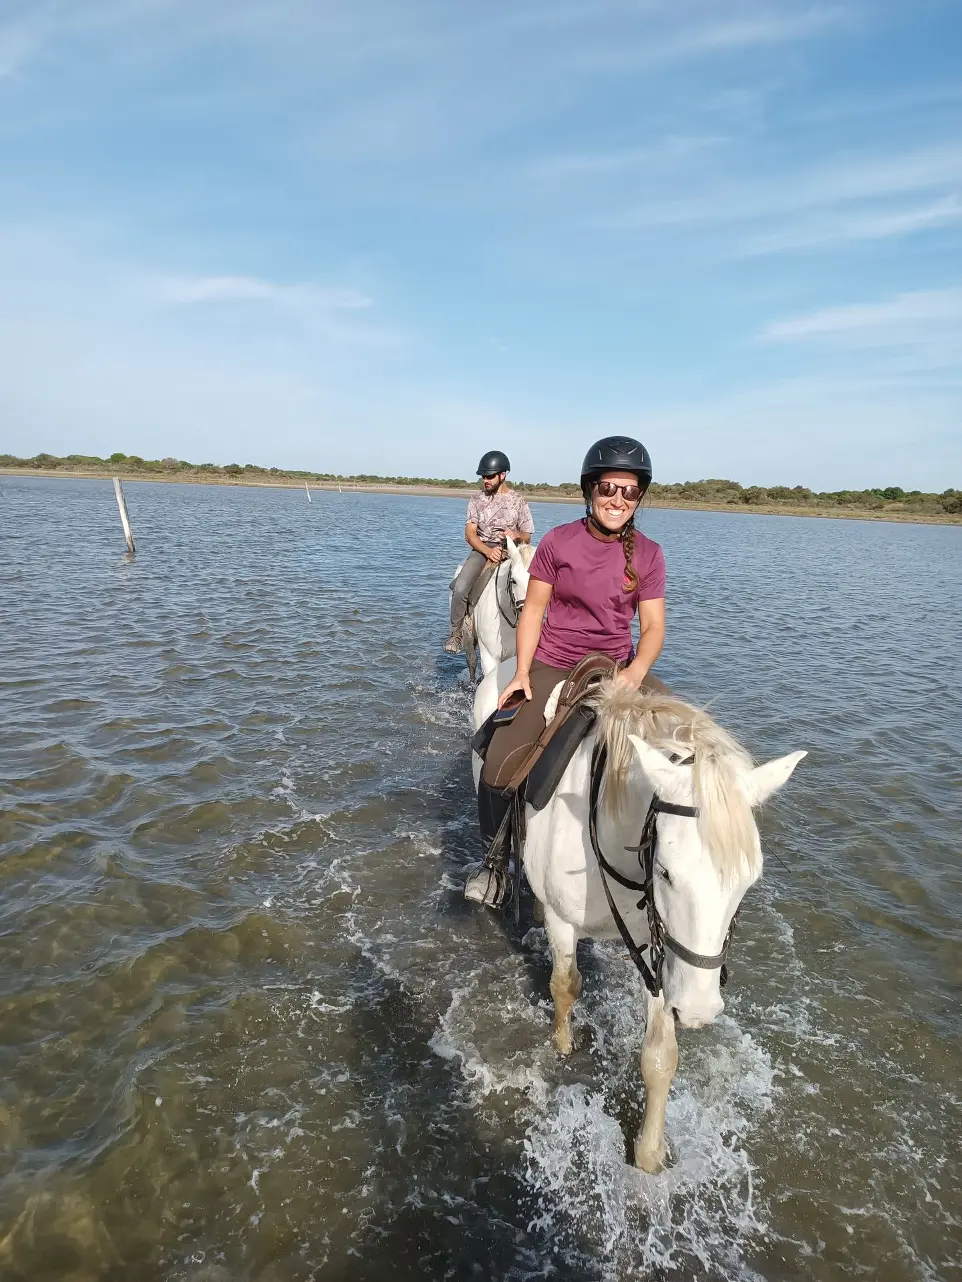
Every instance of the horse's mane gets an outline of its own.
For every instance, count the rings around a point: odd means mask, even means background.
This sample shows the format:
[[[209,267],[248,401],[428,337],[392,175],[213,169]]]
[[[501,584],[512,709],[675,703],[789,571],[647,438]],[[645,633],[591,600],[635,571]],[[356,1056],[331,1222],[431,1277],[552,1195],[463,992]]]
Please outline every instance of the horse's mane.
[[[529,543],[520,543],[516,545],[523,564],[525,568],[529,568],[536,552],[536,546]]]
[[[634,690],[612,680],[603,685],[598,700],[600,736],[609,751],[603,802],[611,814],[623,813],[627,806],[629,767],[635,755],[628,734],[635,734],[657,749],[686,757],[694,755],[693,772],[694,798],[699,811],[698,828],[724,884],[731,884],[746,863],[753,874],[760,871],[760,858],[751,806],[736,777],[739,769],[751,769],[753,762],[746,750],[705,712],[670,694]]]

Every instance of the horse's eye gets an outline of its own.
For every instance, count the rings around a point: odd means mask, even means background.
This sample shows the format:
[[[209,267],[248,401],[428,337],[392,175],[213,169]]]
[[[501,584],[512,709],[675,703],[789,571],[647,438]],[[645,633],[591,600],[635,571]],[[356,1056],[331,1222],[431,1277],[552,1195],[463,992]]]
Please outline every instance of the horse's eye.
[[[660,865],[659,864],[658,871],[659,875],[666,883],[671,884],[671,878],[670,874],[666,868]]]

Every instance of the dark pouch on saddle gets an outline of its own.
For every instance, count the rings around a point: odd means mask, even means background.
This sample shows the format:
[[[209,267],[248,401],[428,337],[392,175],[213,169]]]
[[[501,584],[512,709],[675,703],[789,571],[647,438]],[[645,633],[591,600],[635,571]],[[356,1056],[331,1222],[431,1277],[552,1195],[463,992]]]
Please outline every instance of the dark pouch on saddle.
[[[593,727],[596,717],[595,710],[582,702],[576,706],[550,739],[528,775],[525,788],[525,800],[537,811],[542,810],[551,798],[576,749]]]
[[[496,727],[494,720],[494,713],[492,713],[475,732],[471,740],[472,750],[484,760]]]

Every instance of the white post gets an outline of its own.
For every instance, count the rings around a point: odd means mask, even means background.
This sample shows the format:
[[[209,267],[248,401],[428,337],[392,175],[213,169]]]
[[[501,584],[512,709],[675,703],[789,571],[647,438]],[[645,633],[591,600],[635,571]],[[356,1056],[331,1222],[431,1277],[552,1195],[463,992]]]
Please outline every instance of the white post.
[[[310,492],[307,481],[305,481],[305,490],[307,494],[307,499],[310,504],[312,500]]]
[[[135,547],[124,495],[119,477],[113,477],[114,490],[119,510],[128,550],[131,553],[135,553]]]

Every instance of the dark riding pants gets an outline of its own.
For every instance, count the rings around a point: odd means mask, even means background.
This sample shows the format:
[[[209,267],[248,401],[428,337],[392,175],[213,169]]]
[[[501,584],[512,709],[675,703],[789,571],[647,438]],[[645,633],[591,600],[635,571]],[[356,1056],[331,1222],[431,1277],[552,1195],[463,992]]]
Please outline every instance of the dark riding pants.
[[[483,780],[492,787],[504,789],[545,729],[544,711],[549,698],[557,685],[568,677],[570,669],[558,669],[536,659],[532,663],[530,673],[532,699],[526,702],[511,722],[495,730],[486,753],[482,774]],[[667,694],[669,690],[657,677],[649,672],[642,683],[642,689]]]

